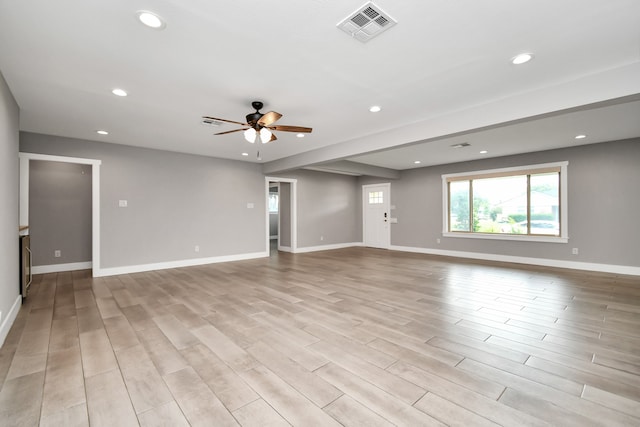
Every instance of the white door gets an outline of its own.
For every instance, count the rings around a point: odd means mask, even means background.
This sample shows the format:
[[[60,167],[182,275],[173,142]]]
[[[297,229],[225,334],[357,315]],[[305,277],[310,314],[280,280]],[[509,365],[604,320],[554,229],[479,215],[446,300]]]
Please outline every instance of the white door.
[[[390,245],[390,230],[389,226],[390,222],[390,183],[385,184],[367,185],[363,185],[363,242],[365,246],[371,247],[388,249]]]

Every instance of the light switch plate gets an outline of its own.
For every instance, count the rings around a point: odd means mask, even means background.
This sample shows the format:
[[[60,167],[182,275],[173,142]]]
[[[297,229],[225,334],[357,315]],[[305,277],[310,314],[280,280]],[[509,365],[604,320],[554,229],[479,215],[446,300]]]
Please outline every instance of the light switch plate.
[[[119,207],[127,207],[128,205],[128,204],[127,200],[119,200]]]

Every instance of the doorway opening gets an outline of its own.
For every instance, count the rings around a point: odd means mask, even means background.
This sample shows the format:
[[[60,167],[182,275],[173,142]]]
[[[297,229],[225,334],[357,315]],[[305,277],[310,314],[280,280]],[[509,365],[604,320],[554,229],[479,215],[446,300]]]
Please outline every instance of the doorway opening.
[[[297,247],[296,204],[296,186],[297,180],[284,178],[272,177],[266,177],[266,250],[271,256],[276,255],[278,251],[289,252],[295,252]]]
[[[87,263],[67,264],[61,264],[66,272],[69,269],[86,269],[91,268],[93,277],[100,277],[100,170],[101,160],[87,159],[29,153],[19,153],[20,163],[20,197],[19,210],[20,224],[29,225],[30,211],[29,201],[30,195],[30,177],[31,161],[40,161],[66,163],[82,165],[89,165],[91,170],[91,254],[91,261]],[[58,271],[55,265],[51,265],[46,269],[38,272],[42,273]]]

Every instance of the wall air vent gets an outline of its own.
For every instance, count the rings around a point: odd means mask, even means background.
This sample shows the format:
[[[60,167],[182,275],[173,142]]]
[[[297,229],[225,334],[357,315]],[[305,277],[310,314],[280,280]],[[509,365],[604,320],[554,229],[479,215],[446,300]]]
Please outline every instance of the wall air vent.
[[[354,38],[362,42],[366,42],[395,25],[398,22],[392,18],[376,5],[372,2],[368,2],[346,18],[336,25],[338,28],[352,36]]]

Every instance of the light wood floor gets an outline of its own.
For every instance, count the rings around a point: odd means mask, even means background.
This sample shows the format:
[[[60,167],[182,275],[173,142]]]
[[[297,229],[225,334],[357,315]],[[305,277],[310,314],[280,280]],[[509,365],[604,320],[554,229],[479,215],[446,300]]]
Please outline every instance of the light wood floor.
[[[151,426],[382,425],[524,426],[528,425],[601,426],[640,425],[640,278],[459,260],[362,248],[354,248],[308,254],[280,254],[271,258],[94,279],[86,271],[38,276],[0,353],[0,426]]]

